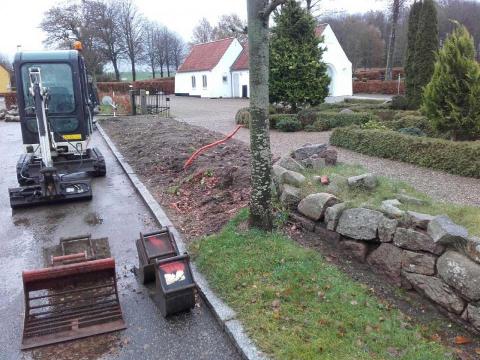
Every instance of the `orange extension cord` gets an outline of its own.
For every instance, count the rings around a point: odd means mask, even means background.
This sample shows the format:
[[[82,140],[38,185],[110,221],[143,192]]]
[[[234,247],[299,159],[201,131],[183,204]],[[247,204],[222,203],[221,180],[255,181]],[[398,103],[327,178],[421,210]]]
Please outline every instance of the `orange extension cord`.
[[[198,155],[208,149],[223,143],[230,139],[231,138],[237,133],[239,129],[243,127],[243,125],[238,125],[235,130],[224,138],[220,140],[214,142],[210,144],[204,146],[199,149],[192,154],[189,159],[185,162],[184,167],[184,171],[188,168]]]

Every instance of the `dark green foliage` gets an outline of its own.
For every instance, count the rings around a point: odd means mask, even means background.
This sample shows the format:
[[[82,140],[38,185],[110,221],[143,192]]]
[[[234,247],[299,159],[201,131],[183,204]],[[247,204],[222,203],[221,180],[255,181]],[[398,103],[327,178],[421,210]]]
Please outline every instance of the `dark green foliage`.
[[[293,132],[302,130],[302,126],[301,124],[296,117],[288,116],[287,116],[278,121],[277,125],[276,123],[276,127],[279,131],[288,132]]]
[[[425,137],[426,135],[421,129],[414,127],[410,127],[408,128],[402,128],[398,130],[398,132],[406,135],[417,136],[421,137]]]
[[[366,104],[379,105],[384,103],[386,101],[377,99],[359,98],[345,98],[344,101],[344,103],[351,104]]]
[[[321,61],[323,50],[319,47],[320,39],[315,35],[316,20],[294,0],[289,0],[280,10],[274,13],[274,21],[276,25],[272,30],[270,42],[270,98],[272,102],[284,103],[290,105],[293,111],[304,105],[316,105],[322,103],[328,94],[328,87],[330,80],[327,74],[326,64]]]
[[[358,113],[344,114],[333,112],[316,112],[316,119],[312,124],[308,124],[304,127],[306,131],[326,131],[334,128],[347,126],[354,125],[361,125],[366,123],[372,120],[378,120],[378,117],[370,113]]]
[[[434,128],[440,133],[446,134],[453,140],[477,139],[480,134],[480,67],[475,58],[475,52],[473,40],[465,27],[459,25],[447,39],[439,52],[433,76],[424,93],[422,110],[431,121]]]
[[[269,117],[270,129],[277,129],[280,122],[284,120],[290,121],[290,120],[294,121],[298,121],[298,119],[297,115],[293,114],[270,114]]]
[[[408,101],[406,97],[401,95],[397,95],[397,96],[392,97],[391,108],[395,110],[407,110],[409,106],[408,105],[409,102]]]
[[[235,116],[235,120],[236,124],[241,125],[243,125],[248,128],[250,127],[251,116],[250,113],[250,108],[242,108],[238,110]]]
[[[480,142],[452,142],[454,141],[404,135],[393,131],[371,130],[365,130],[352,127],[347,128],[339,128],[334,130],[330,138],[331,145],[339,146],[359,152],[364,154],[406,162],[459,175],[480,178]]]
[[[409,115],[407,114],[392,121],[386,124],[390,129],[395,130],[399,130],[403,128],[418,128],[422,130],[422,131],[431,135],[433,132],[429,120],[425,116],[417,115]]]
[[[304,128],[305,126],[311,125],[316,121],[318,112],[317,110],[310,108],[309,108],[301,110],[298,114],[298,119]]]
[[[434,70],[435,54],[438,49],[438,24],[436,7],[433,0],[423,0],[412,5],[409,19],[408,42],[405,65],[406,79],[406,92],[409,108],[418,108],[421,103],[423,88],[427,85],[431,78]]]

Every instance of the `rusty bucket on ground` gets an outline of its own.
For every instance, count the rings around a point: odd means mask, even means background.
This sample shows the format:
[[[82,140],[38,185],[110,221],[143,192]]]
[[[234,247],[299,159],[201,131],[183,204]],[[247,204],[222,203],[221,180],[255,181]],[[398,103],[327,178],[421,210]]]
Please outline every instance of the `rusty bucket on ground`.
[[[115,260],[111,258],[85,261],[85,254],[78,253],[57,258],[53,262],[60,265],[47,268],[26,271],[22,272],[25,304],[25,314],[22,346],[23,350],[120,330],[126,328],[119,300],[116,279]],[[77,261],[73,263],[63,264],[64,261]]]
[[[136,240],[136,244],[139,260],[139,269],[138,273],[139,279],[142,284],[146,284],[155,281],[155,260],[159,260],[179,255],[178,249],[174,238],[168,228],[162,228],[161,230],[145,234],[140,233],[140,238]]]
[[[190,266],[188,255],[182,255],[155,261],[156,289],[154,299],[161,312],[164,317],[174,314],[192,309],[195,305],[195,284]]]

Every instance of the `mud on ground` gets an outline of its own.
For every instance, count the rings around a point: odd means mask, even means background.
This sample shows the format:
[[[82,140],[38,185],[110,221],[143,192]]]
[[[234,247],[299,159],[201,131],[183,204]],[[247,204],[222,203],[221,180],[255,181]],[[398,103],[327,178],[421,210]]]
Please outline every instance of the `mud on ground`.
[[[196,159],[191,167],[184,171],[183,164],[196,149],[224,137],[224,135],[178,121],[150,116],[137,116],[104,120],[102,125],[126,159],[168,214],[168,215],[189,241],[196,237],[218,232],[239,209],[248,205],[250,177],[250,155],[246,144],[235,140],[230,140],[224,144],[206,151]],[[419,323],[426,337],[433,341],[439,341],[450,347],[458,359],[480,359],[480,340],[439,313],[433,305],[414,292],[407,292],[389,284],[387,279],[371,272],[368,266],[357,262],[327,241],[321,241],[316,235],[303,232],[296,224],[288,223],[284,230],[287,234],[303,246],[317,250],[325,256],[326,260],[337,266],[352,278],[368,287],[379,299],[379,303],[388,308],[398,308],[413,322]],[[469,343],[461,345],[455,343],[456,336],[463,336]]]
[[[153,116],[138,116],[134,117],[121,117],[102,121],[102,125],[134,170],[165,210],[171,219],[183,233],[188,241],[196,237],[217,232],[238,210],[248,204],[250,189],[250,155],[247,146],[243,143],[234,139],[208,150],[197,157],[189,168],[183,169],[184,164],[194,151],[224,137],[224,135],[174,120]]]

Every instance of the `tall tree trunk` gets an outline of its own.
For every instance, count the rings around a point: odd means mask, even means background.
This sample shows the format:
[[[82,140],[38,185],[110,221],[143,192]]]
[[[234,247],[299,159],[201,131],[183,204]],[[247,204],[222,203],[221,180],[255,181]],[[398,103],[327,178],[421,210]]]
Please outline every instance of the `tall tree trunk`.
[[[271,156],[268,115],[269,97],[268,75],[269,71],[269,42],[268,17],[261,16],[269,2],[268,0],[247,0],[249,57],[250,81],[250,107],[251,119],[250,132],[251,166],[251,181],[250,222],[252,226],[270,231],[273,226],[273,221],[271,191]]]
[[[131,62],[132,79],[132,81],[136,81],[136,75],[135,60],[132,59]]]
[[[114,68],[115,76],[116,81],[120,81],[120,73],[118,67],[118,63],[116,59],[112,59],[112,64]]]
[[[401,0],[393,0],[392,9],[391,29],[388,47],[387,56],[385,75],[385,80],[392,80],[392,75],[393,59],[395,48],[396,37],[396,33],[398,22],[400,12]]]

